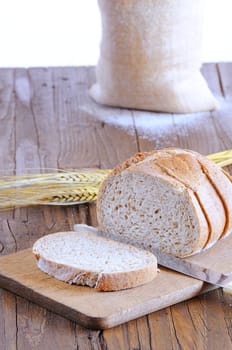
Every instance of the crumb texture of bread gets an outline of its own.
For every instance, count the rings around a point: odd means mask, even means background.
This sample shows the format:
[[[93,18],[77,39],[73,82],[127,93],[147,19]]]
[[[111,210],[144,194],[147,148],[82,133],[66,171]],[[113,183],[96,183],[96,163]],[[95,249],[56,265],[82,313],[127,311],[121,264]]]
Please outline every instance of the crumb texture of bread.
[[[71,284],[84,285],[95,288],[100,291],[112,291],[130,288],[149,282],[157,275],[157,260],[154,255],[144,250],[136,248],[132,246],[117,242],[110,239],[101,237],[91,232],[84,230],[80,230],[80,232],[61,232],[47,235],[35,242],[33,246],[33,252],[36,258],[38,267],[44,272],[58,279]]]
[[[229,220],[232,212],[230,201],[222,187],[226,183],[228,190],[232,192],[232,186],[228,178],[221,169],[215,170],[217,176],[214,183],[213,171],[207,161],[202,165],[205,158],[197,153],[191,151],[171,148],[163,150],[150,152],[140,156],[140,161],[133,162],[129,161],[129,165],[125,167],[126,162],[118,166],[104,182],[100,189],[97,204],[97,213],[99,229],[108,232],[114,239],[119,235],[121,240],[127,243],[136,244],[152,251],[152,247],[179,257],[185,257],[209,248],[226,232],[231,232]]]
[[[110,183],[107,183],[98,204],[98,218],[100,225],[100,229],[112,234],[112,238],[118,235],[127,243],[131,243],[135,242],[142,246],[144,249],[157,248],[168,253],[178,256],[184,256],[193,254],[196,249],[203,248],[208,238],[208,231],[207,224],[204,219],[202,224],[195,212],[201,209],[196,207],[199,204],[191,198],[190,192],[182,186],[177,187],[160,177],[155,177],[144,173],[127,171],[110,179]],[[198,233],[201,229],[206,231],[205,238],[201,244],[199,241],[199,235]]]

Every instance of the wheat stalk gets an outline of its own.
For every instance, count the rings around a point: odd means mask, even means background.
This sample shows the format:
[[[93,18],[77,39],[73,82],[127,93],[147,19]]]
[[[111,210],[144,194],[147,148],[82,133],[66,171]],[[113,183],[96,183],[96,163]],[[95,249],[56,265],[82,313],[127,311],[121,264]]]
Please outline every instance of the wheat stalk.
[[[0,209],[6,210],[15,207],[20,207],[30,205],[48,204],[53,205],[66,205],[84,203],[93,201],[96,199],[100,185],[104,179],[110,172],[110,170],[83,170],[58,173],[38,174],[31,174],[16,176],[4,176],[0,177]]]
[[[70,188],[66,189],[59,193],[59,192],[52,196],[46,198],[42,198],[42,200],[41,201],[37,201],[37,204],[64,205],[68,205],[73,204],[88,203],[92,202],[97,199],[98,191],[99,187],[97,186],[90,186],[88,187],[84,187],[76,189],[70,190]]]
[[[211,154],[206,157],[211,160],[217,164],[221,167],[223,167],[228,166],[232,164],[232,150],[228,150],[220,152]]]
[[[21,207],[31,205],[67,205],[84,203],[88,203],[96,200],[99,188],[102,182],[111,171],[108,169],[103,170],[95,169],[97,170],[88,169],[90,170],[68,171],[60,171],[55,173],[39,174],[31,174],[15,176],[0,176],[0,210],[4,210],[16,207]],[[232,150],[225,151],[216,153],[206,156],[221,167],[222,167],[232,164]]]

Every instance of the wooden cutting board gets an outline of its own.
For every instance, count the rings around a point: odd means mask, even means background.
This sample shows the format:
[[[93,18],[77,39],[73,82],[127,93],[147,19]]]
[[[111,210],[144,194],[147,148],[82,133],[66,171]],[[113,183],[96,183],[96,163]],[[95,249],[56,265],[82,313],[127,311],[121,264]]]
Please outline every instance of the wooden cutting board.
[[[35,259],[30,249],[6,256],[0,257],[0,286],[14,293],[40,305],[56,313],[75,321],[85,327],[95,329],[106,329],[139,317],[163,308],[193,297],[214,288],[214,287],[203,282],[163,268],[155,279],[151,283],[135,288],[117,292],[98,292],[92,288],[69,285],[64,282],[59,281],[40,271],[36,265]]]

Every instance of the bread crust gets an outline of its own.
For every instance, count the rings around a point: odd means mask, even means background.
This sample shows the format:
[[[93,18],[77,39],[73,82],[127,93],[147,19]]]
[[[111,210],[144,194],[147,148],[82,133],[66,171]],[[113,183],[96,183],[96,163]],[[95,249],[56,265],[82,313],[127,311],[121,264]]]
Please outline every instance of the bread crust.
[[[206,176],[211,184],[214,188],[223,205],[225,213],[225,217],[226,217],[224,229],[223,229],[219,238],[221,238],[231,233],[232,227],[232,184],[231,175],[217,165],[206,157],[197,152],[190,150],[173,148],[171,149],[165,149],[169,152],[174,152],[173,151],[177,154],[190,154],[195,157],[199,163],[203,172]]]
[[[226,218],[226,224],[222,233],[221,234],[220,238],[224,237],[231,233],[232,227],[232,189],[231,176],[213,162],[207,158],[196,152],[191,151],[201,164],[203,170],[211,182],[218,194],[223,204],[225,210]]]
[[[145,158],[144,163],[149,161],[154,162],[166,173],[182,183],[193,191],[198,201],[204,215],[208,223],[209,229],[209,236],[205,247],[210,246],[216,242],[224,231],[227,224],[225,208],[223,203],[217,191],[202,169],[201,165],[195,155],[188,151],[177,149],[164,149],[166,150],[155,152],[151,157]]]
[[[119,250],[121,246],[127,247],[133,250],[138,250],[141,252],[141,256],[146,257],[144,256],[150,257],[149,264],[148,264],[142,268],[133,269],[125,271],[107,272],[97,271],[89,271],[91,270],[71,266],[66,263],[57,262],[53,259],[49,259],[43,255],[44,248],[47,248],[46,236],[39,239],[33,246],[33,252],[36,259],[37,265],[42,271],[57,279],[71,284],[82,285],[82,286],[86,285],[100,291],[113,291],[131,288],[150,282],[157,276],[157,260],[155,256],[147,251],[130,246],[123,243],[112,241],[111,239],[97,236],[93,232],[88,232],[88,237],[93,237],[105,242],[114,244]],[[59,235],[64,233],[64,239],[68,239],[69,232],[59,232]],[[86,229],[80,233],[85,234]],[[104,254],[103,250],[100,254]],[[55,237],[56,234],[51,234]],[[79,233],[75,232],[73,233],[77,234]]]
[[[105,273],[100,274],[97,282],[95,288],[100,291],[114,291],[131,288],[144,284],[148,283],[149,282],[157,276],[157,268],[156,270],[151,266],[147,266],[146,268],[138,270],[132,274],[131,272],[121,272],[109,274],[105,274]]]

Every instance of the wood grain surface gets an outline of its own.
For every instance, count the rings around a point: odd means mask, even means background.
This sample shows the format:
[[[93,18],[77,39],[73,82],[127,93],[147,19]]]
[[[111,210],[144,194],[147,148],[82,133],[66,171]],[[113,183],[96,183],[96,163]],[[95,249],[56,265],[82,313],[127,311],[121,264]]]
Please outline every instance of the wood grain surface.
[[[139,150],[143,151],[170,146],[189,148],[206,154],[232,148],[232,63],[205,64],[202,70],[211,89],[220,103],[220,107],[217,111],[190,115],[173,115],[121,110],[99,106],[93,103],[88,96],[88,89],[96,77],[94,67],[79,67],[16,69],[0,69],[0,167],[12,174],[19,174],[25,172],[25,168],[54,168],[72,168],[93,167],[110,168]],[[55,349],[137,349],[171,350],[192,349],[203,350],[232,349],[232,297],[223,293],[221,289],[216,290],[107,330],[101,331],[88,330],[71,321],[3,289],[0,292],[0,350]],[[0,213],[0,254],[4,255],[31,247],[36,239],[47,233],[71,229],[74,223],[85,223],[96,226],[96,217],[94,204],[68,207],[56,207],[42,206],[23,208]]]

